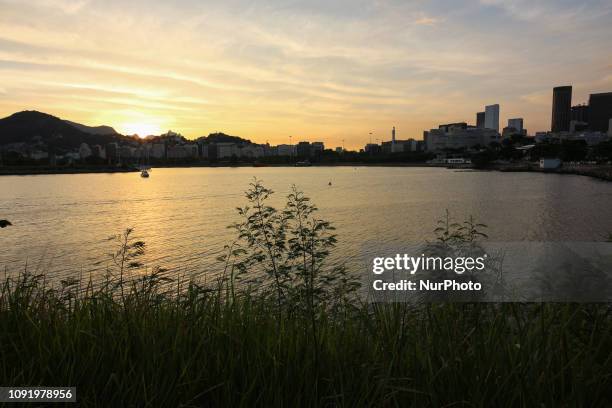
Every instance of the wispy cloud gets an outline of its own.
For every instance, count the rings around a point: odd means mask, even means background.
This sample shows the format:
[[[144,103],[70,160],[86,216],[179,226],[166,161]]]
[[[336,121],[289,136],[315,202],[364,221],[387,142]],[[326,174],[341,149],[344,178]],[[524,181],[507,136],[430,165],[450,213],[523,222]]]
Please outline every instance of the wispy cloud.
[[[523,116],[531,129],[546,128],[550,89],[557,84],[573,83],[577,94],[589,92],[589,86],[609,84],[609,73],[600,68],[611,65],[607,42],[611,35],[609,7],[602,0],[583,3],[482,0],[415,2],[393,0],[285,1],[229,0],[225,2],[182,0],[173,3],[157,1],[96,1],[38,0],[31,2],[0,0],[0,82],[5,93],[0,92],[0,114],[9,114],[18,109],[34,108],[93,124],[155,119],[160,126],[173,128],[193,137],[220,129],[259,140],[284,141],[288,135],[319,138],[332,144],[346,138],[349,145],[360,146],[371,130],[383,135],[395,124],[405,137],[420,137],[422,130],[448,120],[471,120],[484,103],[501,102],[503,115]],[[565,28],[555,30],[555,20]]]
[[[441,19],[432,17],[422,16],[415,21],[415,24],[419,25],[423,25],[430,26],[437,24],[444,20]]]

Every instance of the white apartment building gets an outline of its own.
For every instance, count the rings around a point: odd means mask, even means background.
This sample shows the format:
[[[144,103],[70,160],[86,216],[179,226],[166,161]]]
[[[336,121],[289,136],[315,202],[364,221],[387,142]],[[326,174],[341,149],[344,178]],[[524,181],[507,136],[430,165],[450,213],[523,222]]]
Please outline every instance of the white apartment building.
[[[447,149],[459,149],[476,147],[477,146],[486,147],[493,142],[499,142],[500,138],[498,132],[492,129],[478,128],[475,127],[463,128],[449,128],[447,132],[443,129],[432,129],[425,134],[425,143],[427,151],[441,151]]]

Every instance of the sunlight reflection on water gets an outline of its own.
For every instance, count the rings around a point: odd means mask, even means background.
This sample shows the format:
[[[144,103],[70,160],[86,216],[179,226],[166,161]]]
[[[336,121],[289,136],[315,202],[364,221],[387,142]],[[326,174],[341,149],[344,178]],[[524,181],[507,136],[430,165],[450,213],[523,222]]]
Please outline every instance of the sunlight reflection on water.
[[[332,221],[338,229],[339,248],[333,252],[331,261],[354,263],[361,255],[363,243],[372,240],[391,245],[400,245],[404,242],[418,242],[431,238],[435,223],[447,208],[456,219],[471,215],[489,225],[489,239],[500,241],[601,241],[612,229],[612,184],[584,177],[543,174],[455,171],[436,168],[353,167],[268,168],[197,168],[153,169],[150,179],[143,179],[136,173],[18,176],[0,176],[0,215],[15,225],[0,231],[0,267],[12,274],[27,267],[57,277],[99,274],[108,266],[113,245],[106,239],[128,227],[135,227],[135,235],[147,243],[145,263],[171,269],[172,273],[210,274],[220,270],[216,258],[235,235],[225,227],[237,219],[235,207],[244,205],[244,191],[255,175],[276,192],[272,202],[280,207],[292,184],[296,184],[316,203],[322,216]]]

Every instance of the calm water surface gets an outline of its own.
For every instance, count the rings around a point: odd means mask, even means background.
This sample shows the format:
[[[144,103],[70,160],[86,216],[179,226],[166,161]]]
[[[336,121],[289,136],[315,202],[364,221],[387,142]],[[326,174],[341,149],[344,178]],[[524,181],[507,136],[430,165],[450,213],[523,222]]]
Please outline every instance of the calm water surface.
[[[333,253],[333,262],[351,261],[360,257],[366,242],[373,240],[379,243],[394,245],[431,238],[435,222],[447,209],[460,220],[471,214],[488,225],[490,241],[541,241],[545,240],[600,241],[612,230],[612,184],[584,177],[543,174],[458,171],[436,168],[333,167],[291,168],[246,168],[229,168],[153,169],[150,179],[142,179],[138,173],[16,176],[0,176],[0,218],[9,219],[15,226],[0,230],[0,268],[14,274],[25,267],[59,277],[101,273],[108,265],[113,246],[108,237],[132,226],[136,235],[147,243],[146,263],[171,269],[172,273],[211,274],[219,270],[216,258],[235,235],[225,226],[238,220],[235,207],[245,205],[244,191],[255,175],[276,192],[273,202],[280,207],[292,184],[296,184],[319,206],[321,215],[336,224],[340,247]]]

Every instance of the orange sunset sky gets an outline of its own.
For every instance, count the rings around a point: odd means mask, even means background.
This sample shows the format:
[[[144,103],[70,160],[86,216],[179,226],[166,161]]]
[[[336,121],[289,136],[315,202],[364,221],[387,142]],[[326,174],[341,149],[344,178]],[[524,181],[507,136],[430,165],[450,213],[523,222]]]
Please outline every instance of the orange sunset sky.
[[[529,133],[550,128],[552,86],[570,84],[574,86],[574,103],[587,102],[589,93],[612,91],[612,4],[608,1],[525,1],[521,0],[441,1],[278,1],[134,1],[40,0],[32,1],[0,0],[0,117],[22,110],[34,109],[89,125],[108,125],[125,134],[160,133],[170,129],[192,138],[218,131],[272,144],[303,140],[323,140],[331,148],[344,142],[347,148],[361,148],[370,138],[388,140],[392,126],[397,126],[398,138],[422,138],[423,131],[441,123],[459,121],[475,122],[475,115],[485,104],[500,103],[502,128],[510,117],[523,117]]]

